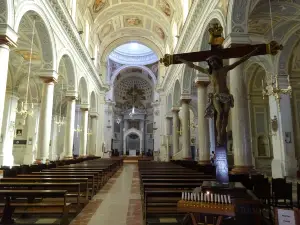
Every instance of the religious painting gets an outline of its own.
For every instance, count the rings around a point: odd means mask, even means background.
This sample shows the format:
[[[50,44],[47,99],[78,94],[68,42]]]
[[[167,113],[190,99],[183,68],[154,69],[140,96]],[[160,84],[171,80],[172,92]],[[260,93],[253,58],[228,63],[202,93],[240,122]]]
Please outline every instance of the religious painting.
[[[164,14],[168,17],[170,17],[172,13],[170,5],[166,0],[160,0],[158,4],[159,7]]]
[[[126,17],[125,20],[125,24],[128,26],[134,26],[132,27],[137,26],[141,26],[142,24],[142,20],[139,18],[135,16],[129,16],[131,17]]]
[[[93,12],[96,13],[100,12],[105,6],[107,4],[107,0],[95,0],[93,6]]]
[[[165,38],[165,34],[163,30],[161,30],[163,29],[159,27],[155,27],[155,31],[158,35],[160,38],[164,40]]]
[[[22,136],[23,132],[22,134],[23,130],[21,129],[17,129],[16,132],[16,136]]]

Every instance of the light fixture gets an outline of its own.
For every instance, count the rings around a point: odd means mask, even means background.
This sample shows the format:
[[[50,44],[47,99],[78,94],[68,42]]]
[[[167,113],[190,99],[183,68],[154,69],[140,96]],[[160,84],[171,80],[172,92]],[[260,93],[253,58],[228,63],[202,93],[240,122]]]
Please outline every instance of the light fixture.
[[[60,110],[59,115],[55,120],[55,122],[58,126],[58,132],[60,132],[60,130],[61,126],[65,123],[64,120],[64,118],[62,116],[62,102],[63,86],[63,80],[62,83],[62,87],[60,93],[61,93],[60,98]]]
[[[77,111],[77,124],[76,129],[73,130],[77,133],[77,137],[78,137],[78,133],[82,132],[82,130],[80,126],[79,125],[79,111]]]
[[[19,111],[17,107],[17,114],[21,115],[23,119],[22,124],[23,125],[27,124],[26,123],[27,116],[33,116],[33,103],[28,103],[28,98],[30,79],[32,62],[33,46],[34,37],[35,33],[35,28],[36,20],[34,17],[33,25],[31,41],[30,55],[29,60],[28,72],[27,83],[25,99],[25,102],[22,101],[21,104],[21,108]]]

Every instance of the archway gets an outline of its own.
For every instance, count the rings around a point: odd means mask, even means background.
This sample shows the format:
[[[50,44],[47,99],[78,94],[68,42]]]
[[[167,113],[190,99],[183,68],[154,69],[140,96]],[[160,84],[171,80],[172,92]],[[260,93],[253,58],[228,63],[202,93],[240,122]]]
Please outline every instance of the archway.
[[[135,155],[137,150],[141,153],[142,152],[143,140],[143,136],[141,131],[134,128],[132,128],[125,131],[124,136],[123,151],[128,153],[128,155]],[[130,139],[132,140],[128,140],[128,136]],[[133,136],[130,136],[131,135]],[[131,142],[128,142],[129,141]],[[134,153],[135,151],[135,154]]]
[[[254,63],[248,67],[246,71],[247,75],[251,77],[248,84],[248,93],[250,97],[249,106],[249,110],[251,125],[252,149],[254,153],[255,163],[255,168],[263,173],[267,174],[271,174],[271,164],[273,155],[272,146],[272,140],[270,137],[270,123],[268,122],[270,117],[269,99],[266,95],[263,99],[262,92],[263,88],[267,85],[267,77],[265,69],[261,65]]]

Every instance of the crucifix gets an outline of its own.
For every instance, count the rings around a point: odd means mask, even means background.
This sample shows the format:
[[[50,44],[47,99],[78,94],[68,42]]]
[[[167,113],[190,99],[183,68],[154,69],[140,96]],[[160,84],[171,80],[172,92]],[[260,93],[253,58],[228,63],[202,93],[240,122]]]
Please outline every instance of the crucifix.
[[[227,86],[227,73],[253,56],[272,54],[270,55],[276,55],[283,47],[276,42],[273,41],[268,44],[246,45],[228,48],[223,48],[223,43],[224,39],[222,36],[223,28],[217,24],[213,24],[209,29],[211,50],[207,51],[203,51],[170,55],[166,55],[159,61],[168,67],[173,64],[179,64],[183,63],[192,68],[200,72],[208,75],[214,91],[208,95],[208,104],[205,113],[205,117],[216,118],[215,122],[216,132],[216,171],[217,181],[222,184],[227,184],[229,180],[228,175],[228,170],[226,148],[226,131],[230,108],[234,107],[234,100],[232,95],[231,95]],[[223,59],[238,58],[240,59],[231,65],[223,65]],[[193,62],[201,62],[206,61],[208,65],[208,69],[202,67],[194,64]]]
[[[283,46],[274,41],[273,41],[268,44],[246,45],[237,47],[223,48],[222,46],[224,39],[222,35],[223,28],[217,24],[213,24],[209,30],[210,34],[210,40],[211,50],[207,51],[193,52],[170,55],[166,55],[159,61],[168,67],[173,64],[179,64],[183,63],[192,68],[200,72],[208,75],[213,88],[213,93],[210,93],[208,97],[208,106],[206,110],[206,117],[213,117],[214,113],[217,113],[216,116],[217,146],[221,146],[225,145],[226,139],[226,129],[228,121],[229,111],[234,105],[234,101],[233,97],[229,92],[226,81],[227,75],[228,72],[247,60],[252,56],[265,55],[267,54],[276,55],[279,50],[282,50]],[[223,64],[223,59],[229,59],[231,58],[240,58],[239,60],[231,65],[225,66]],[[209,68],[207,69],[196,65],[192,62],[200,62],[203,61],[207,61]]]

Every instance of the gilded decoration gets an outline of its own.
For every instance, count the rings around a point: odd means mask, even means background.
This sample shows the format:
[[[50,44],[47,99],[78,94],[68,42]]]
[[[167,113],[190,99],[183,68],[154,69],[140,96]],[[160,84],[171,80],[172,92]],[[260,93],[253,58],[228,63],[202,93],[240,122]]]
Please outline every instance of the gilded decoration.
[[[30,56],[31,54],[29,50],[17,50],[16,53],[20,55],[24,58],[24,60],[28,61],[30,60]],[[32,52],[32,54],[31,59],[34,60],[39,60],[41,59],[39,54],[35,52]]]
[[[166,0],[160,0],[158,4],[159,7],[164,14],[168,17],[170,17],[172,13],[170,5]]]
[[[94,13],[98,13],[104,8],[107,3],[107,0],[95,0],[93,6],[93,11]]]

